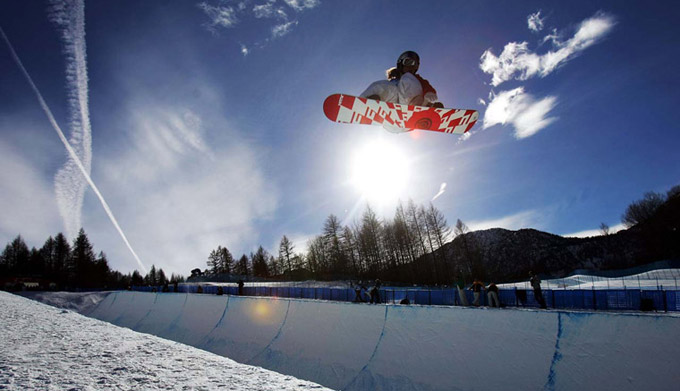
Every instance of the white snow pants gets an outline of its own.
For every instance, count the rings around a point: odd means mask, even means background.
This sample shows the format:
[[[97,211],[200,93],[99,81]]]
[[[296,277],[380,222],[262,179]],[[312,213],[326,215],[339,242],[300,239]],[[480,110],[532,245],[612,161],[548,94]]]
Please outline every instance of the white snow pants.
[[[500,305],[497,293],[492,291],[491,291],[487,293],[488,303],[490,307],[495,307],[500,308]]]

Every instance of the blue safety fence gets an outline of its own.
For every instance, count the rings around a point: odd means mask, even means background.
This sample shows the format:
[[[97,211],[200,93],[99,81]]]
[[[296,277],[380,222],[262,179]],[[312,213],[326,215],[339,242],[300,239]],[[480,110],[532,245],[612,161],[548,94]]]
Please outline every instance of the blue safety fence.
[[[602,310],[625,311],[633,310],[666,311],[680,311],[680,290],[643,290],[623,289],[601,290],[548,290],[541,291],[548,308],[580,310]],[[268,287],[264,286],[244,286],[242,294],[247,296],[293,298],[351,302],[368,301],[367,295],[360,295],[359,299],[355,290],[350,288]],[[457,289],[418,289],[382,288],[380,292],[380,302],[397,304],[407,297],[410,304],[457,306],[463,305]],[[517,307],[536,308],[541,307],[532,290],[516,289],[501,289],[498,294],[501,307]],[[182,284],[177,287],[177,292],[212,294],[239,295],[239,287],[233,286]],[[159,292],[175,292],[174,286],[167,287],[135,286],[131,288],[136,291]],[[465,289],[464,294],[468,305],[474,305],[474,293]],[[479,306],[489,306],[488,298],[484,290],[479,297]]]

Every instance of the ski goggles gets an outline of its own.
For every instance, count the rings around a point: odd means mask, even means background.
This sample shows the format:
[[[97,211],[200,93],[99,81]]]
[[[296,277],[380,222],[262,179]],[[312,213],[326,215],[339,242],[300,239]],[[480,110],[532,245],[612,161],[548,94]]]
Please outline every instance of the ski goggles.
[[[405,66],[413,66],[418,65],[418,60],[414,58],[409,58],[408,57],[400,59],[400,63]]]

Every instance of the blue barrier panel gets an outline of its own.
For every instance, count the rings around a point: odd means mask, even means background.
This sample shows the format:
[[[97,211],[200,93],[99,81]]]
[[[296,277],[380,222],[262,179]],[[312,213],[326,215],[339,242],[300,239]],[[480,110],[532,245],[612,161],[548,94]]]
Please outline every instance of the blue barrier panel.
[[[430,291],[430,304],[433,305],[443,305],[444,303],[444,298],[443,291],[439,290],[432,290],[434,291]]]
[[[639,311],[644,302],[644,307],[658,311],[680,311],[680,291],[614,289],[606,290],[594,290],[544,290],[543,295],[549,308],[562,309],[607,310],[619,311],[626,310]],[[312,288],[252,286],[243,288],[245,296],[296,298],[349,302],[355,301],[355,290],[351,288]],[[380,289],[381,303],[398,303],[407,296],[412,304],[427,305],[461,305],[457,289]],[[508,307],[539,307],[532,290],[510,289],[508,290],[499,290],[499,299],[502,305]],[[180,285],[178,291],[186,293],[197,293],[200,288],[203,294],[217,294],[219,287],[211,285]],[[133,291],[162,293],[163,286],[132,286]],[[238,295],[238,286],[222,286],[224,294]],[[487,292],[483,291],[480,298],[480,305],[484,306],[488,305]],[[473,304],[473,292],[465,289],[464,294],[469,304]]]
[[[415,298],[415,304],[424,305],[429,305],[430,303],[430,296],[429,291],[425,291],[421,290],[420,291],[416,291]]]
[[[640,300],[645,299],[652,300],[653,304],[653,309],[659,311],[664,311],[668,305],[664,301],[665,292],[661,291],[641,291],[641,295]]]
[[[457,290],[453,289],[442,290],[442,301],[441,305],[455,305],[456,301],[455,297],[457,294]]]
[[[670,311],[680,311],[680,291],[667,291],[666,294],[667,306],[667,310]]]

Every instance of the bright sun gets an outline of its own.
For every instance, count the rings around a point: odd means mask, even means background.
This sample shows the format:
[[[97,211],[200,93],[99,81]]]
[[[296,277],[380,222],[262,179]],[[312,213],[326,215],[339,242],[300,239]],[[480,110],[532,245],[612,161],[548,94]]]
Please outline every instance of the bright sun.
[[[407,184],[409,173],[407,161],[407,156],[394,146],[382,141],[377,141],[365,145],[354,151],[354,155],[351,161],[352,165],[351,178],[352,183],[363,196],[370,202],[383,203],[397,199]]]

